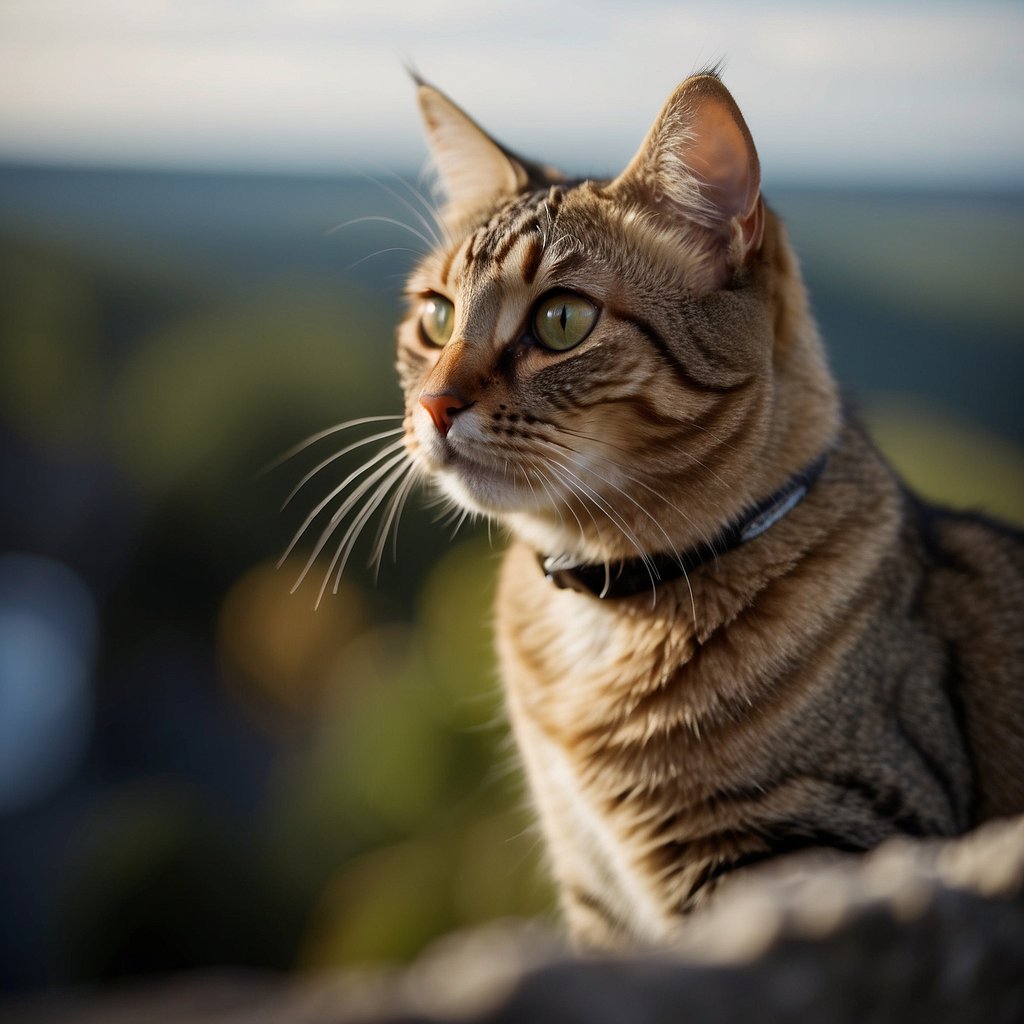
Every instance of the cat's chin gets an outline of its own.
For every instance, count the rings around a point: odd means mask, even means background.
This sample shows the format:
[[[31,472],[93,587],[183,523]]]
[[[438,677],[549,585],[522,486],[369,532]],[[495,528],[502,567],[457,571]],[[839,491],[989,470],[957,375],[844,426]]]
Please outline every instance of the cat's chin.
[[[551,507],[550,498],[537,483],[531,485],[528,477],[507,467],[488,466],[461,456],[451,460],[433,474],[443,491],[464,508],[498,519],[517,513],[538,514]]]
[[[536,493],[521,483],[517,487],[505,475],[486,470],[475,473],[460,468],[459,473],[450,469],[434,474],[435,482],[448,497],[469,511],[486,516],[506,527],[514,537],[541,553],[574,557],[581,561],[601,561],[607,556],[603,549],[589,544],[579,528],[567,532],[566,523],[553,508],[550,497],[542,492]]]
[[[574,558],[582,562],[624,557],[622,552],[606,549],[598,530],[595,537],[583,528],[587,520],[570,512],[560,513],[554,502],[562,497],[550,482],[543,487],[520,470],[487,466],[461,455],[455,455],[449,450],[445,463],[430,470],[430,474],[440,490],[457,504],[473,513],[484,515],[503,525],[518,539],[541,553]]]

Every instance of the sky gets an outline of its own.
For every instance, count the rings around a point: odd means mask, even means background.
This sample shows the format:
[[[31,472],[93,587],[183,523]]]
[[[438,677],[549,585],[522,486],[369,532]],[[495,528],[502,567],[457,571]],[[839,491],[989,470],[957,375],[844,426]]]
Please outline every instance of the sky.
[[[443,89],[511,148],[581,174],[613,174],[628,161],[672,87],[694,70],[717,61],[753,132],[766,178],[1024,184],[1024,2],[879,1],[754,3],[729,0],[691,4],[653,0],[541,3],[536,0],[145,0],[1,0],[0,5],[0,159],[68,163],[333,172],[422,166],[425,150],[406,64]]]

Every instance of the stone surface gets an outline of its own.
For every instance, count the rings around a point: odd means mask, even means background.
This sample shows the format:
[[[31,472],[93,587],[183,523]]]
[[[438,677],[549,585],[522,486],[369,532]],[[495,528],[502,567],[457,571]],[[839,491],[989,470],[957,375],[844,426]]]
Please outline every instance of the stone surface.
[[[408,970],[301,980],[241,975],[198,976],[89,997],[46,997],[0,1007],[0,1019],[37,1024],[120,1024],[145,1020],[171,1024],[414,1024],[549,1024],[619,1024],[793,1022],[802,1024],[858,1022],[1017,1024],[1024,1020],[1024,818],[993,824],[954,842],[893,842],[862,858],[793,858],[753,874],[722,895],[718,904],[690,922],[684,939],[673,948],[626,956],[576,957],[549,933],[527,923],[498,925],[445,938]]]

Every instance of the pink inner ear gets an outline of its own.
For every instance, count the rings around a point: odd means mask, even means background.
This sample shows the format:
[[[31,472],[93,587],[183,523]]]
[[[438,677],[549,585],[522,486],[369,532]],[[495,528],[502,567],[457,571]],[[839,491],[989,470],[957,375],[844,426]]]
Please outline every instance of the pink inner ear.
[[[738,218],[746,219],[755,213],[755,206],[759,193],[759,165],[755,150],[747,134],[728,105],[716,96],[697,96],[691,103],[688,138],[684,144],[684,162],[701,182],[703,198],[717,210],[723,223]]]

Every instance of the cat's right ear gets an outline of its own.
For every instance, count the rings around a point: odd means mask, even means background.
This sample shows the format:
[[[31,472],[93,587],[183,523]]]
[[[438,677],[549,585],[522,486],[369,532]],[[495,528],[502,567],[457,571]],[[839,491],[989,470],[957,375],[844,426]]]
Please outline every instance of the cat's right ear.
[[[530,175],[522,163],[494,140],[471,118],[439,90],[414,75],[418,90],[418,101],[425,125],[431,154],[450,211],[480,208],[503,196],[514,195],[526,186]]]
[[[621,198],[647,206],[664,218],[681,218],[707,229],[716,243],[717,257],[723,276],[741,267],[763,241],[764,210],[760,192],[760,164],[750,132],[734,99],[714,73],[693,76],[681,84],[670,97],[633,160],[609,188]]]

